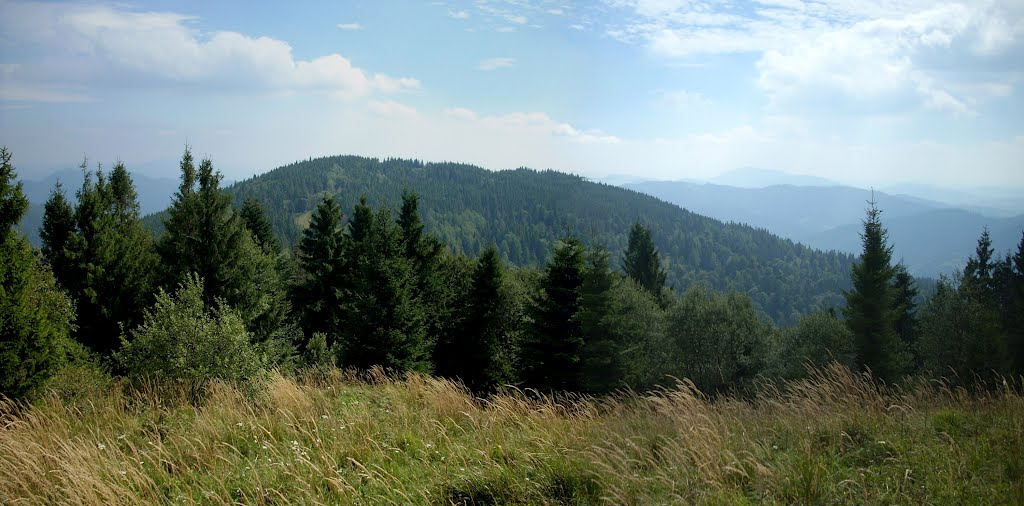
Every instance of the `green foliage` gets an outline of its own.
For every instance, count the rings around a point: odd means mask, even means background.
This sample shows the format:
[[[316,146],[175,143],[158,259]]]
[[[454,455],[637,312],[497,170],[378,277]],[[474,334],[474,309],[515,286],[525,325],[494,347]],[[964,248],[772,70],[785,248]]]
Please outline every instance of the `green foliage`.
[[[16,175],[11,160],[12,154],[3,146],[0,150],[0,239],[4,239],[13,234],[13,229],[18,223],[28,207],[28,201],[22,190],[23,185],[20,181],[16,182]]]
[[[610,269],[609,254],[601,248],[595,248],[590,252],[582,284],[580,288],[580,309],[576,316],[584,339],[582,354],[582,383],[584,390],[593,393],[607,393],[623,386],[630,369],[623,351],[626,345],[625,338],[609,320],[614,317],[612,313],[612,289],[616,285],[617,277]]]
[[[599,357],[591,356],[589,369],[599,370],[600,359],[618,363],[615,368],[626,366],[625,383],[633,388],[644,389],[651,388],[667,379],[664,375],[669,374],[674,364],[671,343],[666,336],[666,313],[658,299],[631,279],[618,279],[609,291],[608,312],[601,320],[605,333],[613,339],[613,348],[617,349],[621,356]]]
[[[55,276],[59,280],[71,280],[73,266],[71,253],[68,248],[75,233],[74,211],[67,199],[61,183],[58,181],[44,206],[44,215],[40,234],[42,255],[50,265]]]
[[[240,215],[232,207],[232,197],[220,189],[221,174],[215,171],[209,158],[201,161],[197,174],[190,151],[187,147],[181,162],[181,185],[167,214],[164,234],[156,246],[162,262],[162,286],[169,287],[182,282],[193,273],[204,279],[203,301],[208,305],[215,305],[221,300],[238,311],[255,341],[268,349],[275,349],[275,360],[286,360],[295,334],[288,319],[289,307],[286,288],[278,267],[278,256],[263,252],[253,239]]]
[[[428,339],[425,324],[425,316],[415,291],[417,279],[413,263],[405,256],[401,231],[395,223],[389,210],[381,209],[374,214],[363,198],[354,209],[344,244],[344,264],[341,339],[339,349],[339,364],[365,369],[376,365],[399,371],[427,371],[431,370],[430,353],[432,344]]]
[[[240,217],[256,243],[266,255],[275,255],[280,253],[282,249],[282,245],[274,233],[270,222],[262,206],[259,201],[253,198],[248,198],[243,203],[239,211]]]
[[[100,168],[90,172],[83,161],[83,184],[76,193],[77,203],[73,211],[58,183],[46,204],[41,236],[43,243],[43,254],[60,283],[74,296],[78,314],[77,339],[105,357],[118,348],[122,328],[130,328],[141,320],[141,309],[150,303],[157,262],[151,238],[140,221],[136,193],[129,173],[122,163],[116,164],[108,178]]]
[[[301,314],[300,318],[304,332],[308,335],[323,333],[327,336],[327,345],[330,346],[341,332],[340,327],[339,312],[342,306],[343,258],[344,234],[341,227],[342,213],[334,197],[327,195],[317,208],[298,248],[298,260],[301,271],[300,278],[293,290],[294,305]]]
[[[915,279],[908,273],[904,264],[900,263],[894,267],[893,288],[893,308],[896,314],[894,329],[899,340],[901,349],[911,353],[915,350],[918,324],[917,317],[917,301],[919,294]],[[919,360],[914,360],[914,367],[921,365]]]
[[[938,375],[951,376],[957,384],[972,384],[976,378],[989,379],[992,375],[1004,372],[1007,359],[1007,350],[1003,330],[1000,325],[998,312],[988,303],[976,284],[955,278],[951,280],[943,279],[939,281],[937,292],[922,309],[920,337],[918,351],[924,369]]]
[[[665,284],[667,274],[661,265],[659,253],[653,241],[650,229],[638,222],[634,224],[630,232],[628,244],[622,262],[626,275],[635,281],[641,286],[656,296],[661,297]]]
[[[187,278],[172,295],[162,290],[157,293],[155,306],[145,311],[144,323],[131,331],[129,336],[122,337],[122,348],[115,356],[121,367],[132,376],[162,378],[200,383],[213,379],[240,381],[253,379],[265,369],[266,359],[250,341],[250,336],[239,313],[221,300],[210,306],[204,302],[205,293],[202,279],[194,275]]]
[[[334,365],[334,353],[328,344],[327,335],[321,332],[316,332],[310,338],[303,351],[303,366],[307,368],[325,368]]]
[[[585,248],[579,239],[571,236],[564,238],[555,248],[553,256],[545,270],[540,293],[534,307],[533,326],[521,349],[521,379],[525,386],[544,391],[578,391],[583,388],[582,377],[584,338],[582,326],[577,316],[581,306],[581,289],[586,269]]]
[[[857,366],[853,335],[844,323],[831,312],[819,311],[802,317],[795,326],[784,329],[780,332],[777,354],[773,359],[770,368],[774,371],[774,375],[786,379],[795,379],[805,377],[808,366],[822,368],[832,362],[836,362],[854,370]]]
[[[471,273],[470,285],[462,304],[464,308],[461,315],[459,328],[446,340],[439,343],[437,374],[458,379],[474,392],[491,392],[502,384],[512,381],[510,366],[503,358],[502,350],[509,350],[513,345],[511,338],[511,328],[516,322],[508,317],[507,293],[503,289],[503,268],[495,246],[490,246],[482,252]]]
[[[872,200],[867,211],[862,237],[863,251],[859,260],[851,267],[852,290],[844,292],[846,303],[843,311],[848,327],[854,335],[858,364],[871,370],[876,377],[885,380],[894,380],[902,371],[902,351],[895,331],[897,318],[893,279],[896,273],[891,263],[892,247],[887,244],[887,233],[881,222],[881,212]]]
[[[700,285],[687,290],[667,311],[667,333],[672,341],[672,359],[667,373],[679,378],[689,378],[704,392],[717,392],[749,386],[764,371],[769,352],[772,329],[748,297],[735,292],[720,294]]]
[[[0,395],[16,399],[28,398],[35,393],[62,364],[66,355],[65,351],[75,316],[72,302],[57,286],[51,273],[39,260],[25,239],[14,232],[13,228],[27,207],[20,183],[13,184],[16,177],[9,152],[4,147],[0,152],[0,372]]]

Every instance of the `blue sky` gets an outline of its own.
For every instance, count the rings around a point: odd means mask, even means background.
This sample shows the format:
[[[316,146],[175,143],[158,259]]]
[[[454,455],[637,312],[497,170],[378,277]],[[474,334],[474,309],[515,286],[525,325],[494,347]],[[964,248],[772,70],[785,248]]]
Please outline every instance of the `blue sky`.
[[[492,169],[551,168],[593,177],[627,174],[659,179],[708,178],[738,167],[753,166],[819,176],[850,184],[883,186],[903,182],[958,186],[1024,186],[1024,0],[982,1],[752,1],[615,0],[579,2],[536,0],[337,2],[25,2],[0,0],[0,142],[12,150],[21,175],[32,177],[80,164],[83,156],[107,166],[120,159],[132,170],[152,175],[176,176],[176,162],[186,142],[233,180],[312,156],[354,154],[468,162]]]

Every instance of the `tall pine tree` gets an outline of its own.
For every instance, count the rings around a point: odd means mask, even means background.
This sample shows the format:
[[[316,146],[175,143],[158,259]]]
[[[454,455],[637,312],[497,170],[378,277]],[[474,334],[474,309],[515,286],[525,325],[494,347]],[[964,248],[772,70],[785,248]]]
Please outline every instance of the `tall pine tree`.
[[[616,279],[610,267],[609,254],[604,249],[594,248],[589,254],[586,269],[581,287],[580,308],[577,318],[580,323],[584,341],[582,358],[583,364],[583,387],[591,393],[606,393],[623,386],[628,369],[624,354],[623,336],[619,335],[607,320],[612,311],[612,292]]]
[[[24,237],[15,232],[14,228],[28,207],[28,202],[22,191],[22,182],[17,182],[10,151],[0,147],[0,395],[20,400],[31,397],[64,362],[66,344],[74,317],[72,302],[58,289],[50,272],[42,265]]]
[[[666,272],[661,265],[659,253],[653,242],[652,235],[650,229],[638,222],[634,224],[630,232],[628,243],[622,262],[626,275],[635,281],[641,286],[657,297],[661,298],[666,279]]]
[[[340,332],[339,320],[342,303],[342,281],[344,234],[342,227],[342,213],[337,201],[333,195],[326,195],[311,217],[310,226],[305,230],[298,248],[298,259],[301,270],[301,278],[294,290],[294,305],[300,312],[303,331],[308,337],[318,332],[325,333],[328,348],[333,345]]]
[[[891,263],[892,249],[887,243],[887,232],[881,222],[881,211],[872,199],[863,223],[862,242],[863,250],[859,260],[851,267],[852,290],[844,292],[847,303],[843,310],[848,327],[854,335],[857,362],[862,366],[871,370],[878,379],[893,380],[901,373],[899,341],[895,331],[896,314],[894,300],[893,280],[895,271]]]
[[[246,227],[250,232],[254,240],[264,253],[270,255],[276,255],[281,252],[282,247],[280,242],[274,233],[270,222],[260,202],[254,198],[249,197],[244,201],[239,213]]]
[[[501,359],[502,349],[511,345],[507,341],[509,323],[505,317],[505,293],[502,287],[504,273],[496,246],[490,245],[481,253],[472,272],[470,289],[467,295],[460,328],[453,334],[450,342],[441,343],[444,349],[438,358],[438,373],[450,377],[460,379],[474,392],[487,392],[510,380],[509,373]]]
[[[141,223],[136,193],[129,173],[122,163],[116,163],[108,178],[99,168],[91,172],[83,161],[83,184],[76,194],[78,200],[73,212],[58,184],[44,208],[43,226],[40,232],[43,243],[43,255],[54,270],[58,281],[74,296],[78,313],[76,338],[102,355],[108,356],[119,347],[121,331],[141,322],[141,311],[149,302],[152,293],[156,259],[150,234]]]
[[[423,312],[415,292],[417,280],[412,262],[405,256],[401,231],[395,223],[389,210],[382,209],[374,213],[363,197],[354,209],[345,240],[342,285],[342,298],[341,342],[338,351],[340,364],[364,369],[376,366],[402,371],[412,370],[426,372],[431,371],[430,351],[432,347],[425,329]]]
[[[581,291],[586,269],[586,259],[585,248],[578,238],[570,236],[562,239],[556,247],[552,258],[546,266],[541,285],[542,291],[534,309],[534,322],[532,330],[521,348],[521,378],[525,386],[545,391],[580,391],[583,387],[583,351],[585,343],[581,324],[577,316],[581,306]]]
[[[287,360],[289,340],[295,339],[288,317],[289,307],[286,290],[273,256],[263,252],[253,239],[242,219],[232,206],[232,197],[220,189],[221,174],[215,171],[210,159],[204,159],[196,171],[190,150],[186,148],[181,163],[181,184],[164,222],[165,232],[156,246],[163,264],[162,285],[169,290],[185,281],[192,272],[203,279],[204,303],[214,307],[222,301],[239,311],[254,340],[270,353],[272,361]]]

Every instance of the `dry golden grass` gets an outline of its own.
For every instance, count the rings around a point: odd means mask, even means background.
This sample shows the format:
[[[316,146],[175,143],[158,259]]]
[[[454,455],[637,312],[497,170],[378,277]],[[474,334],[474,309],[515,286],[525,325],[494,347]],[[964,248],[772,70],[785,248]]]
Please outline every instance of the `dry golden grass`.
[[[0,402],[0,504],[551,504],[847,504],[1024,504],[1024,398],[1010,386],[987,393],[960,391],[932,382],[902,389],[884,388],[839,366],[813,371],[809,379],[779,387],[765,386],[754,399],[708,399],[688,382],[647,394],[624,393],[606,398],[552,397],[510,389],[487,400],[475,398],[458,384],[417,374],[396,380],[377,371],[361,378],[334,369],[291,379],[272,374],[259,396],[252,397],[224,384],[211,384],[199,405],[189,402],[189,392],[164,385],[129,386],[116,382],[72,395],[53,392],[31,405]]]

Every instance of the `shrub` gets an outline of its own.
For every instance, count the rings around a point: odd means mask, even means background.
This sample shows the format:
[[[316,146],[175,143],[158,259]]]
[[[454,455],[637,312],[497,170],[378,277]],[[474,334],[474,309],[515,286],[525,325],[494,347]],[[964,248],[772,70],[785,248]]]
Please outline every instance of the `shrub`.
[[[160,289],[155,305],[145,312],[143,324],[131,331],[131,338],[122,337],[122,349],[115,357],[129,375],[171,379],[202,383],[211,379],[219,379],[234,382],[252,379],[265,369],[265,358],[251,342],[241,316],[237,311],[220,301],[212,309],[203,302],[203,281],[198,275],[190,275],[172,296]]]

